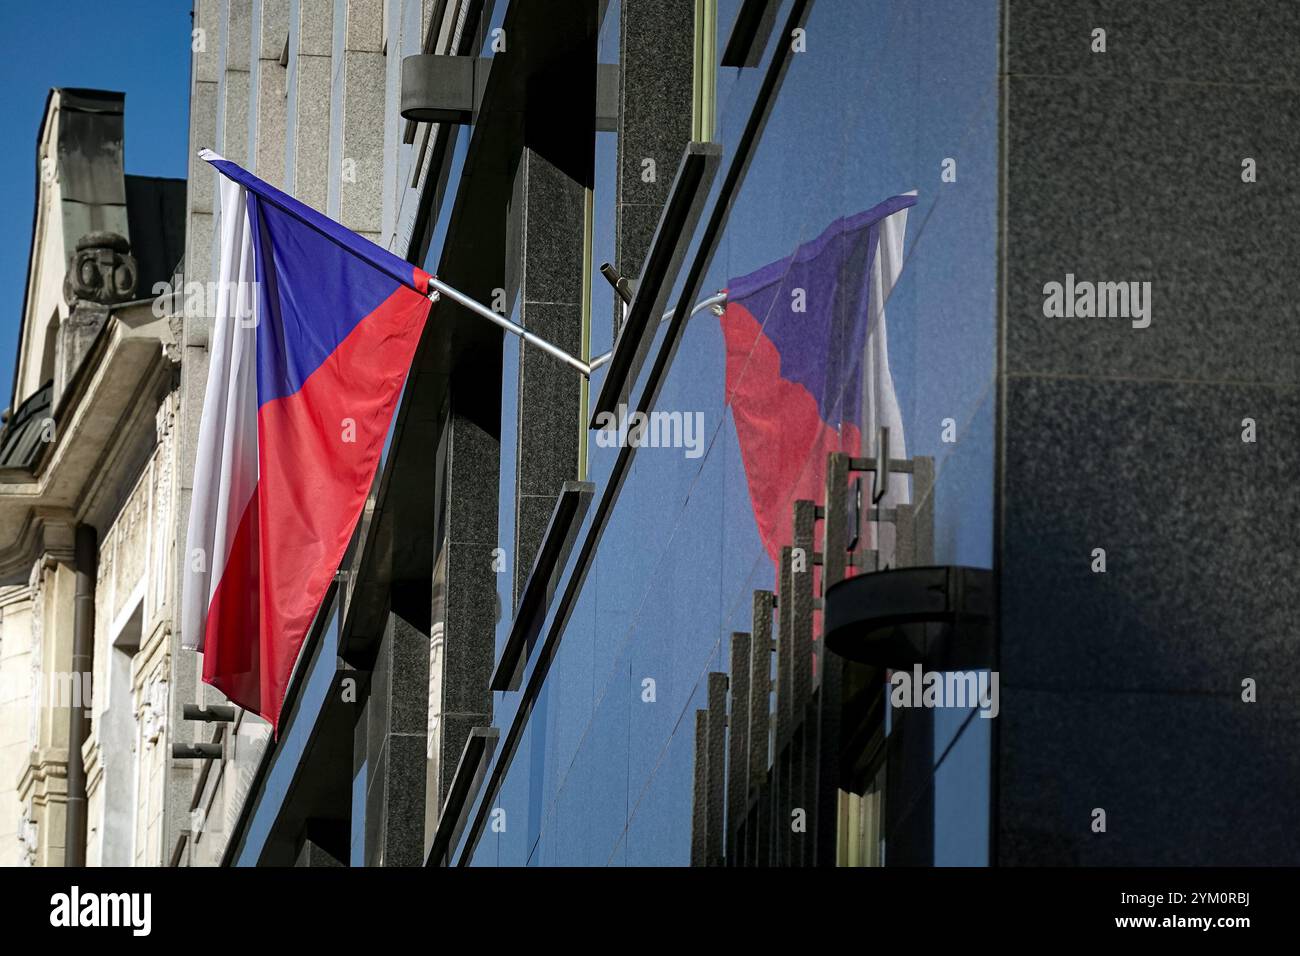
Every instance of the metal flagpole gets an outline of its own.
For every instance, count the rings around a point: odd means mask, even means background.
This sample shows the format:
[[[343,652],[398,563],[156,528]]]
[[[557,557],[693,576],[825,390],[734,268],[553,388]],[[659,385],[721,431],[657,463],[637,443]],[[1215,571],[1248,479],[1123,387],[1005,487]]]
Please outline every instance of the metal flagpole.
[[[472,299],[434,276],[429,279],[429,287],[435,291],[429,297],[435,300],[439,294],[444,295],[463,306],[506,330],[518,335],[525,341],[537,347],[574,368],[586,377],[590,378],[591,366],[560,348],[521,327],[493,310]]]
[[[704,309],[722,305],[726,299],[726,292],[720,292],[696,304],[691,311],[689,317],[693,317]],[[590,368],[593,372],[607,363],[612,359],[614,351],[612,350],[590,360]],[[661,318],[661,323],[670,320],[673,314],[673,310],[668,310]]]
[[[590,378],[592,372],[609,362],[614,354],[612,350],[592,359],[590,363],[585,362],[506,318],[499,313],[480,303],[435,277],[430,277],[428,297],[435,301],[443,295],[502,328],[521,337],[525,341],[571,366],[585,377]],[[706,308],[719,306],[726,301],[726,292],[720,292],[702,301],[691,309],[691,318]],[[666,321],[672,317],[673,311],[669,310],[661,318],[661,322]]]

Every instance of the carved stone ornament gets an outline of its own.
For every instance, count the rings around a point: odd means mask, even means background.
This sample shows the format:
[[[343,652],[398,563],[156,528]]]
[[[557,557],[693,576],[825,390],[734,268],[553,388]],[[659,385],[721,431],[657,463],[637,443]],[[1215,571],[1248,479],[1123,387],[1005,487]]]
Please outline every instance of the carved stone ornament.
[[[19,865],[27,867],[35,866],[39,840],[38,827],[34,812],[33,802],[30,798],[23,806],[22,813],[18,826],[17,838],[20,844]]]
[[[129,241],[118,234],[110,232],[93,232],[84,236],[77,242],[76,251],[70,258],[63,289],[64,297],[70,307],[75,307],[79,301],[108,305],[131,300],[135,294],[138,277],[138,266],[130,251]]]
[[[143,740],[150,746],[157,744],[165,729],[166,725],[168,698],[168,682],[160,675],[154,677],[149,684],[145,693],[140,715]]]

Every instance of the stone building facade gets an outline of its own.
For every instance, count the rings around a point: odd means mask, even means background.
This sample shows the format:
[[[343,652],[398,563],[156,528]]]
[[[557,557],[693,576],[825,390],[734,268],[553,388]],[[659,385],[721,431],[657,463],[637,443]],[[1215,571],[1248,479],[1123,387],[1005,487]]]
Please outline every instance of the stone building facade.
[[[216,174],[196,157],[200,147],[212,148],[374,240],[406,254],[433,151],[428,126],[406,123],[398,115],[401,56],[423,51],[432,22],[442,44],[455,43],[473,5],[436,0],[195,0],[192,35],[175,39],[191,48],[190,183],[150,180],[123,172],[122,94],[52,90],[38,145],[37,215],[12,406],[0,443],[0,832],[0,864],[210,865],[221,861],[232,824],[244,808],[270,739],[267,725],[201,683],[201,656],[181,649],[175,619],[196,437],[206,381],[209,317],[215,304]],[[77,645],[77,605],[93,607],[90,642]],[[79,760],[68,751],[75,733]]]
[[[183,248],[184,182],[125,174],[122,93],[57,88],[50,91],[36,149],[37,189],[31,255],[11,404],[0,439],[0,811],[0,865],[160,864],[165,858],[163,818],[169,774],[167,705],[171,666],[176,445],[177,326],[145,290],[170,280]]]

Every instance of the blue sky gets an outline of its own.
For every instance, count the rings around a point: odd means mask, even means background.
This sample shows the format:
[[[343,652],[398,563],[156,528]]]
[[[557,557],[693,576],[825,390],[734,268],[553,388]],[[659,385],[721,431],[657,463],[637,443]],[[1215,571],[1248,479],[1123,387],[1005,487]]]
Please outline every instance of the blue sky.
[[[183,178],[186,172],[190,16],[189,0],[119,0],[111,4],[89,0],[42,0],[38,2],[11,2],[0,5],[0,75],[5,101],[0,138],[8,147],[0,152],[0,304],[0,376],[6,405],[17,345],[29,255],[36,180],[35,140],[50,87],[82,87],[120,91],[126,94],[125,164],[127,173]]]

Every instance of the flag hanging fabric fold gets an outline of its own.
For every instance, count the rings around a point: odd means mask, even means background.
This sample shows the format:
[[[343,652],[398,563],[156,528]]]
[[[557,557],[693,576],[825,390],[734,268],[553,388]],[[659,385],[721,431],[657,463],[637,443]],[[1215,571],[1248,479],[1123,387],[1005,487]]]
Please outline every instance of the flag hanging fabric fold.
[[[278,732],[286,687],[308,630],[336,572],[369,493],[398,398],[428,316],[428,274],[207,150],[202,156],[219,171],[221,214],[217,302],[210,342],[210,369],[198,438],[182,592],[182,645],[204,653],[203,677],[239,705],[266,718]]]
[[[728,283],[726,307],[720,319],[726,345],[726,395],[735,425],[759,535],[774,565],[783,546],[792,543],[792,505],[796,499],[822,501],[826,458],[833,451],[873,456],[879,427],[890,428],[890,458],[906,458],[902,419],[889,365],[885,304],[902,271],[907,210],[917,202],[916,192],[894,196],[861,213],[839,219],[787,257]],[[905,475],[892,475],[882,506],[889,507],[909,501],[909,489]]]

